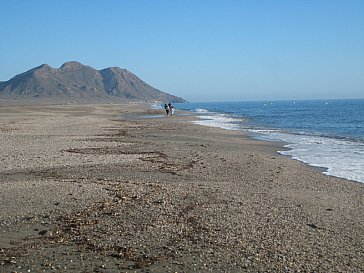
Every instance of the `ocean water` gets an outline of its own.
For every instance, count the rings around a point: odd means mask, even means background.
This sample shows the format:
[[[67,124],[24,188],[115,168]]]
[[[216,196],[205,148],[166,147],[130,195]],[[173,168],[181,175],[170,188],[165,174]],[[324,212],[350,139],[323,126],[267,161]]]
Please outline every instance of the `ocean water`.
[[[192,111],[198,115],[199,119],[195,123],[207,126],[219,127],[229,130],[240,130],[254,137],[267,140],[282,141],[289,150],[279,152],[313,166],[326,168],[325,174],[364,183],[364,100],[317,100],[315,101],[232,102],[197,103],[175,104],[177,109]]]

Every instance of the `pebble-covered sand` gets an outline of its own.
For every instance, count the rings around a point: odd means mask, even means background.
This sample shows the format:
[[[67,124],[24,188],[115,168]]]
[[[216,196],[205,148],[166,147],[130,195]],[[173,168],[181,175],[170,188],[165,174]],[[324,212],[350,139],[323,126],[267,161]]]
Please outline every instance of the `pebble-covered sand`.
[[[240,133],[195,125],[188,122],[195,117],[183,115],[171,117],[151,118],[147,116],[163,115],[162,110],[150,110],[148,106],[128,104],[122,105],[43,105],[0,107],[0,272],[364,272],[364,184],[322,175],[319,170],[277,154],[275,144],[249,139]]]

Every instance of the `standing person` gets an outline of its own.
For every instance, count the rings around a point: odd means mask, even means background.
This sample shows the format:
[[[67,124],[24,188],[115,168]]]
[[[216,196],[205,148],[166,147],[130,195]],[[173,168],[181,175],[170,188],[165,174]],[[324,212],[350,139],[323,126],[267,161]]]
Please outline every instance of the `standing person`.
[[[173,105],[171,105],[170,108],[170,115],[173,116],[175,111],[175,109]]]
[[[172,111],[173,107],[171,103],[170,101],[168,104],[168,106],[170,110],[170,114],[172,117],[173,113]]]
[[[166,102],[164,106],[166,113],[167,117],[169,114],[170,108],[168,104],[167,106]]]

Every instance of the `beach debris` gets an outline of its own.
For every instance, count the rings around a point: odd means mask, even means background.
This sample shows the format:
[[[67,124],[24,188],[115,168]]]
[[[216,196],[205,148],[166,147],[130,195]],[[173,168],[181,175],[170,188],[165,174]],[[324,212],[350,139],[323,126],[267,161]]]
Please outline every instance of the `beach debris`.
[[[43,230],[38,233],[38,234],[44,236],[42,235],[46,235],[48,232],[48,230]]]
[[[16,259],[15,261],[16,257],[10,257],[12,258],[5,259],[4,262],[8,264],[16,264]]]

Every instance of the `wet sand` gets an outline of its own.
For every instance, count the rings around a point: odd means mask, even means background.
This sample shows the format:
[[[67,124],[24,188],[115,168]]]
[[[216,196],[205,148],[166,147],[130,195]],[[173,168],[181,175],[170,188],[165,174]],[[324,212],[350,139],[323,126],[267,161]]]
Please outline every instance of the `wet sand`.
[[[273,143],[253,140],[240,133],[190,124],[191,116],[158,117],[162,110],[151,110],[145,105],[42,105],[0,107],[0,207],[0,272],[300,272],[364,272],[364,221],[363,208],[364,184],[323,175],[319,170],[277,154],[278,147]],[[147,114],[153,118],[140,118]]]

